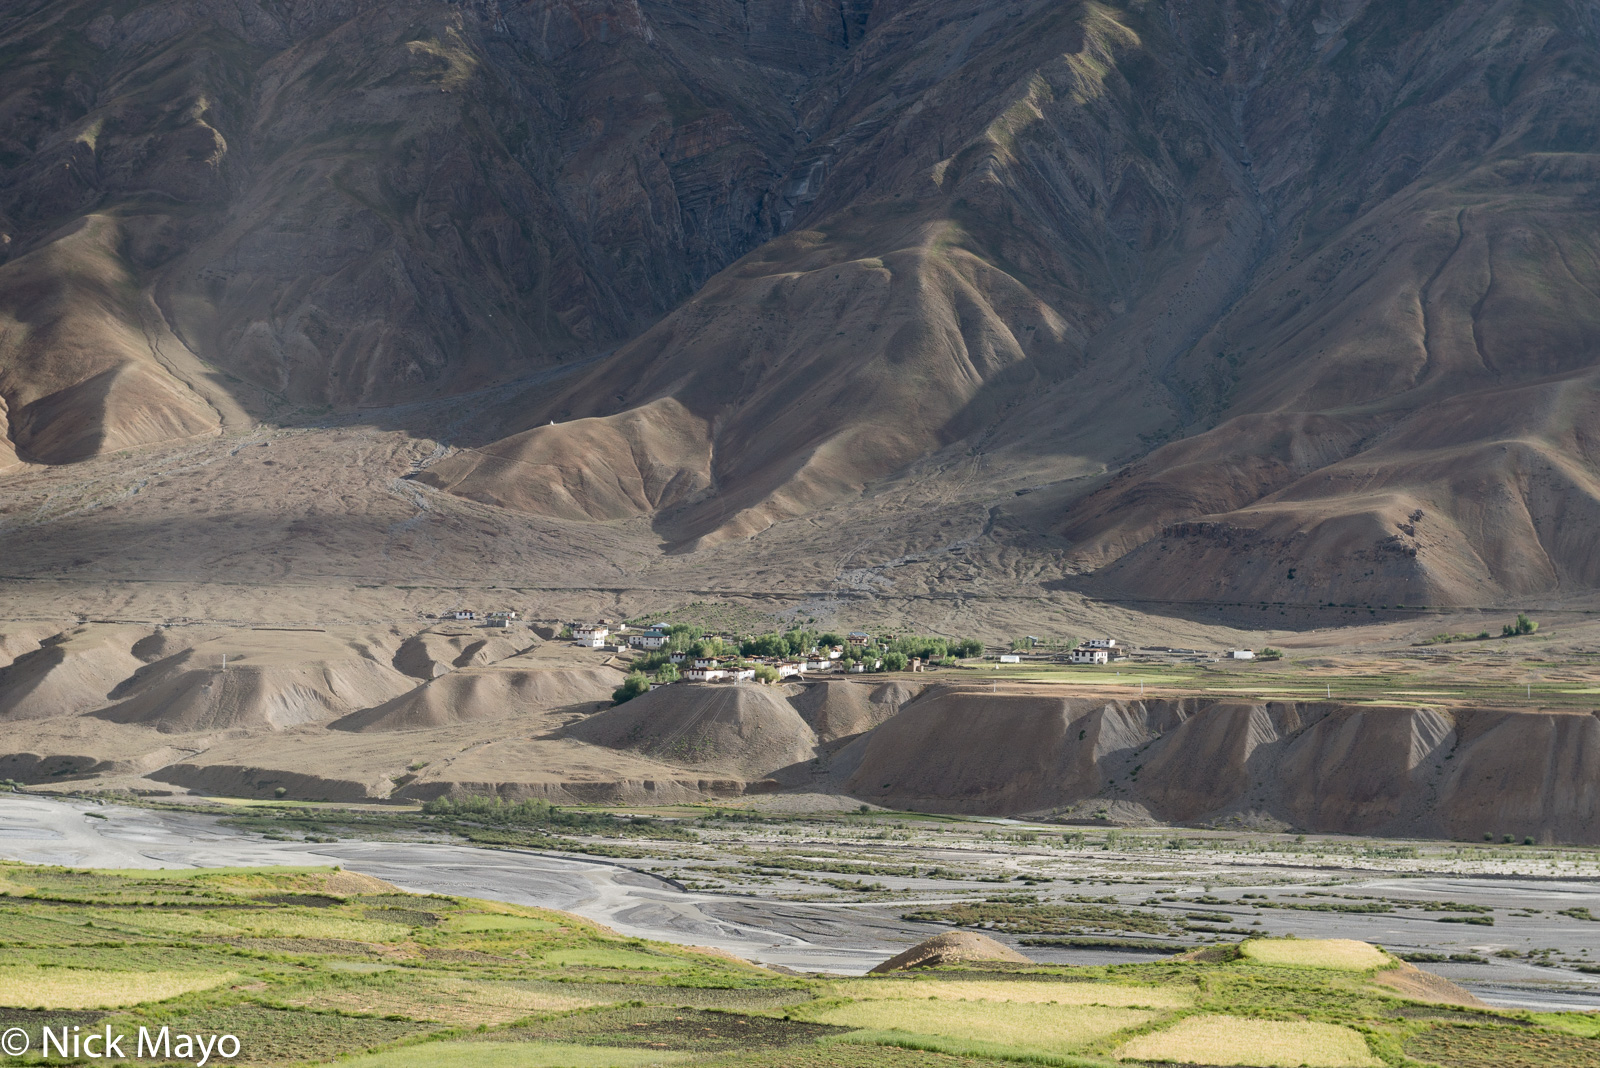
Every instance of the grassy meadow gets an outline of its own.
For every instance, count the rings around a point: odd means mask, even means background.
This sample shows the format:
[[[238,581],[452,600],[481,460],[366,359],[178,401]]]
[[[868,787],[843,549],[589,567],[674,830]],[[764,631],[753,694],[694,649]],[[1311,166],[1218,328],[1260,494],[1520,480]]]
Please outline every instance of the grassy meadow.
[[[0,1029],[21,1028],[35,1039],[31,1053],[0,1064],[125,1062],[37,1056],[41,1027],[134,1035],[140,1029],[239,1036],[239,1054],[211,1064],[289,1065],[335,1063],[357,1068],[616,1068],[681,1064],[731,1068],[947,1068],[1025,1063],[1083,1066],[1156,1063],[1327,1068],[1600,1068],[1600,1016],[1522,1013],[1417,1001],[1375,980],[1406,966],[1364,943],[1254,939],[1148,963],[1093,967],[985,963],[851,979],[776,973],[717,953],[633,939],[569,914],[464,898],[404,894],[377,880],[334,869],[217,869],[112,873],[0,863]],[[183,1057],[142,1063],[195,1063]]]

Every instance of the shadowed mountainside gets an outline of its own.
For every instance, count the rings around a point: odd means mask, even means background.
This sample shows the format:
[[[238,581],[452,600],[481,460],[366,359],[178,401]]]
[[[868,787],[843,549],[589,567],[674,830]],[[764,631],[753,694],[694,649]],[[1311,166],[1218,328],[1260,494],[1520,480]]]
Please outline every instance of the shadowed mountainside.
[[[487,404],[421,481],[475,501],[570,523],[648,522],[669,552],[705,550],[856,500],[893,478],[935,483],[970,459],[986,484],[1031,491],[1009,517],[1050,550],[1065,582],[1097,595],[1160,599],[1461,605],[1592,590],[1600,583],[1600,481],[1594,375],[1600,346],[1600,227],[1593,204],[1600,126],[1600,15],[1579,0],[1077,3],[904,0],[738,4],[620,0],[280,3],[179,0],[119,7],[81,0],[14,10],[0,21],[0,414],[8,430],[0,461],[60,462],[317,411],[408,401],[538,377]]]
[[[794,134],[788,98],[850,35],[853,18],[803,4],[664,6],[651,17],[634,2],[495,4],[180,0],[130,5],[86,1],[13,7],[0,21],[0,255],[4,255],[0,379],[13,441],[25,457],[49,463],[215,429],[220,417],[204,403],[211,392],[234,393],[268,416],[327,406],[372,405],[457,391],[595,353],[628,337],[686,298],[708,275],[779,230],[781,176]],[[737,7],[745,32],[728,32]]]

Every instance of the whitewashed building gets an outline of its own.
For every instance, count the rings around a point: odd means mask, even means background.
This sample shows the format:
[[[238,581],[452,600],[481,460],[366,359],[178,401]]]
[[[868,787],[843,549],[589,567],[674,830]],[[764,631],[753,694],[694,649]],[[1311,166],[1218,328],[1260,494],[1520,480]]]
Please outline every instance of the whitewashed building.
[[[666,630],[652,627],[633,632],[628,635],[628,642],[632,647],[648,650],[658,650],[666,645],[669,639]]]
[[[610,632],[609,627],[605,624],[580,624],[572,628],[574,644],[585,648],[603,648],[607,643]]]
[[[1101,647],[1092,647],[1085,645],[1072,650],[1069,655],[1069,661],[1074,664],[1087,664],[1102,665],[1109,663],[1110,655],[1108,649]]]

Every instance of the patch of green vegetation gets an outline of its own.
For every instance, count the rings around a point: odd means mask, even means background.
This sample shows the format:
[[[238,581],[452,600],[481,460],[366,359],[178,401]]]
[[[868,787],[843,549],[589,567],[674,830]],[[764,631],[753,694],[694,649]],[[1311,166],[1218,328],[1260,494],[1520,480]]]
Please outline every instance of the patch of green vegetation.
[[[1529,1019],[1535,1024],[1565,1033],[1588,1038],[1600,1039],[1600,1014],[1592,1013],[1529,1013]]]
[[[952,1041],[948,1050],[978,1056],[1015,1054],[1046,1055],[1074,1052],[1126,1029],[1144,1026],[1160,1017],[1154,1011],[1118,1007],[1002,1002],[892,999],[888,1000],[860,1000],[807,1011],[807,1019],[868,1032],[859,1038],[869,1041],[892,1040],[896,1032]]]
[[[1186,945],[1149,939],[1083,936],[1055,936],[1051,937],[1035,937],[1019,939],[1020,944],[1027,946],[1113,949],[1130,950],[1169,954],[1176,953],[1188,948]]]
[[[1489,631],[1483,631],[1476,634],[1456,633],[1440,633],[1417,644],[1423,646],[1471,641],[1481,641],[1490,639]]]
[[[690,1057],[688,1053],[639,1049],[624,1049],[556,1042],[486,1042],[452,1041],[413,1046],[354,1058],[340,1063],[351,1068],[641,1068],[645,1066],[678,1063]]]
[[[1362,1063],[1348,1036],[1361,1034],[1374,1055],[1394,1066],[1408,1056],[1455,1068],[1590,1066],[1600,1021],[1582,1014],[1530,1014],[1416,1005],[1370,978],[1389,958],[1362,943],[1257,938],[1236,946],[1213,946],[1171,960],[1097,967],[971,965],[852,980],[823,980],[779,974],[707,952],[626,938],[570,915],[497,902],[405,894],[374,880],[333,869],[244,869],[110,873],[0,863],[0,933],[11,933],[0,991],[0,1025],[26,1027],[169,1027],[173,1032],[237,1034],[252,1065],[350,1059],[356,1065],[618,1065],[676,1063],[741,1068],[949,1068],[1013,1062],[1101,1066],[1134,1041],[1197,1048],[1184,1020],[1238,1018],[1310,1065],[1335,1045],[1350,1064]],[[968,919],[1027,927],[1165,920],[1089,898],[1048,905],[1016,895],[962,906]],[[123,1007],[28,1009],[27,1004],[85,1005],[96,997]],[[1209,894],[1189,902],[1223,904]]]
[[[555,929],[556,925],[548,921],[530,917],[501,915],[477,914],[462,914],[451,917],[450,929],[454,931],[471,932],[541,931]]]
[[[654,971],[680,969],[688,966],[687,962],[675,958],[629,949],[585,947],[559,950],[545,954],[543,959],[553,964],[570,967],[603,968]]]
[[[1570,1068],[1600,1068],[1600,1052],[1593,1039],[1550,1030],[1500,1026],[1457,1025],[1440,1026],[1410,1037],[1403,1046],[1405,1055],[1419,1060],[1448,1065],[1452,1068]]]
[[[693,841],[693,833],[676,821],[554,806],[537,799],[510,802],[498,797],[473,796],[462,798],[445,797],[429,801],[419,809],[387,810],[310,805],[292,802],[251,804],[245,811],[227,807],[223,824],[262,835],[312,840],[345,836],[384,837],[393,835],[442,834],[484,845],[572,851],[621,858],[641,858],[657,855],[655,850],[590,841],[594,838],[628,839],[645,838],[660,841]]]
[[[680,1049],[703,1053],[786,1046],[844,1033],[844,1028],[780,1016],[744,1014],[710,1010],[633,1004],[519,1025],[504,1032],[507,1037],[563,1041],[597,1045]]]
[[[1488,959],[1476,954],[1459,953],[1409,952],[1396,954],[1400,959],[1410,963],[1468,963],[1479,964],[1488,963]]]
[[[1519,614],[1514,621],[1502,626],[1502,637],[1514,637],[1534,634],[1539,630],[1539,624],[1531,619],[1525,614]]]
[[[1393,905],[1383,902],[1362,902],[1358,903],[1336,902],[1312,902],[1281,899],[1277,900],[1263,900],[1252,903],[1259,908],[1304,911],[1350,913],[1387,913],[1393,911]]]
[[[128,1032],[136,1034],[139,1025],[153,1029],[168,1026],[174,1034],[212,1034],[231,1033],[239,1036],[250,1063],[278,1063],[329,1059],[341,1053],[364,1050],[430,1033],[435,1026],[406,1020],[382,1019],[338,1013],[278,1008],[239,999],[217,999],[211,1006],[175,1008],[163,1012],[145,1011],[128,1018]]]
[[[1169,920],[1157,914],[1097,905],[1055,904],[1048,905],[992,900],[979,903],[963,903],[905,913],[902,918],[914,922],[946,923],[964,927],[979,927],[1018,934],[1073,934],[1087,930],[1126,931],[1147,934],[1167,934],[1175,932],[1176,926]]]

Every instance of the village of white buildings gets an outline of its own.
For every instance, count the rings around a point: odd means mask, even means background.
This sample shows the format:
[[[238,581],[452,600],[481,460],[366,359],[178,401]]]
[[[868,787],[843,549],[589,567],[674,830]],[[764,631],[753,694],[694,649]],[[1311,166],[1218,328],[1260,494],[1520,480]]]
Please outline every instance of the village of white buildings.
[[[629,670],[628,680],[615,694],[620,702],[657,686],[678,683],[770,683],[829,674],[860,674],[974,666],[987,661],[995,666],[1040,663],[1103,666],[1129,659],[1179,661],[1254,660],[1258,653],[1242,649],[1214,652],[1164,647],[1132,648],[1109,636],[1076,641],[1029,636],[1012,640],[1008,648],[995,649],[976,639],[868,633],[857,629],[841,633],[800,628],[758,635],[708,632],[686,624],[661,622],[635,623],[609,620],[524,622],[516,610],[491,611],[481,616],[475,610],[453,609],[438,618],[508,630],[526,625],[550,639],[624,658],[616,664]],[[1263,659],[1275,659],[1277,650],[1262,650]]]

